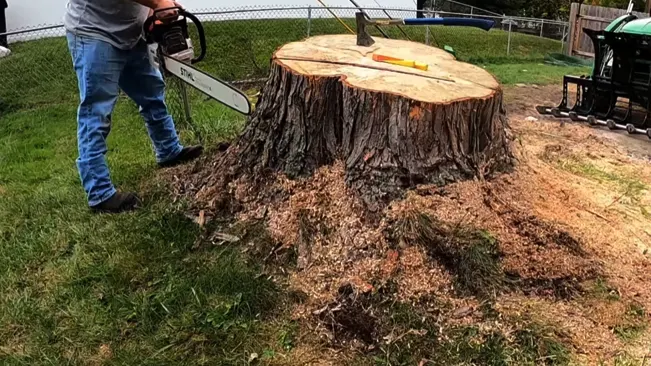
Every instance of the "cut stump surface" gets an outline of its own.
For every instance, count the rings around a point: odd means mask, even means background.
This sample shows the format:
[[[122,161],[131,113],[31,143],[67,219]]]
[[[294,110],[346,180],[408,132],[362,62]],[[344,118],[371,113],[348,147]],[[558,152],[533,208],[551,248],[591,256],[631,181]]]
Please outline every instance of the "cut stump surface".
[[[372,47],[358,47],[354,37],[346,35],[312,37],[306,41],[287,44],[275,53],[275,61],[295,72],[305,76],[340,77],[347,86],[382,93],[390,93],[421,102],[443,104],[465,99],[490,97],[501,87],[494,77],[483,69],[473,65],[456,61],[452,55],[440,49],[413,42],[399,40],[379,39]],[[427,71],[384,63],[375,62],[372,58],[373,54],[418,61],[430,65]],[[307,61],[304,59],[332,61],[336,64]]]
[[[375,203],[396,197],[406,188],[425,183],[442,184],[483,176],[510,166],[512,161],[508,138],[508,127],[502,103],[502,89],[492,75],[476,66],[460,62],[443,50],[408,41],[380,39],[371,47],[356,47],[356,36],[329,35],[315,37],[283,46],[274,53],[269,78],[263,89],[255,111],[238,143],[239,166],[257,172],[270,170],[283,172],[292,177],[311,175],[317,168],[339,159],[345,161],[348,185],[361,193],[366,203]],[[373,53],[429,64],[428,71],[373,61]]]

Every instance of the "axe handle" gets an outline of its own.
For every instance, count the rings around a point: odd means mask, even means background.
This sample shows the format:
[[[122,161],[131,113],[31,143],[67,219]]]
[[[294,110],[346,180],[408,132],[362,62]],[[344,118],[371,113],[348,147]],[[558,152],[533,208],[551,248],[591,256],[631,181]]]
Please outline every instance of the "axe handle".
[[[398,25],[397,27],[401,32],[407,39],[407,40],[411,40],[411,39],[404,29]],[[386,9],[382,9],[382,10],[387,17],[388,19],[393,20],[394,18],[388,13]],[[374,0],[378,7],[383,8],[377,0]]]
[[[367,21],[368,26],[369,25],[376,25],[374,26],[381,25],[404,25],[406,24],[403,19],[379,19],[377,20],[373,20]]]
[[[371,18],[365,10],[354,0],[350,0],[351,3],[363,14],[366,19],[370,21],[372,19]],[[378,25],[374,25],[375,27],[384,37],[385,38],[389,39],[390,38],[387,33],[382,30]]]
[[[410,19],[404,19],[404,25],[433,25],[456,26],[463,26],[474,27],[482,29],[488,31],[494,27],[495,22],[491,20],[468,18],[414,18]]]

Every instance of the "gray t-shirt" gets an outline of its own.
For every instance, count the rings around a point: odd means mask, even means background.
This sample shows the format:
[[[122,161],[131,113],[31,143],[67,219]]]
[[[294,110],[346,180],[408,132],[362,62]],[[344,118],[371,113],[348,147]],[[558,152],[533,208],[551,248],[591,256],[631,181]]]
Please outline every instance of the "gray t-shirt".
[[[64,19],[64,23],[66,30],[72,33],[105,41],[120,49],[132,49],[142,37],[142,27],[149,13],[149,9],[131,0],[68,0],[67,9]]]

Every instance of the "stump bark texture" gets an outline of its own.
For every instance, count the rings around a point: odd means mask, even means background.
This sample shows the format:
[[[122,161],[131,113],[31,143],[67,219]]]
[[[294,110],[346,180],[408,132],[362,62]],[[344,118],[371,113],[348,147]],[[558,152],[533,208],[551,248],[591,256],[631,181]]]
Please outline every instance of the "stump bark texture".
[[[239,165],[257,173],[270,169],[295,177],[311,175],[317,168],[340,159],[345,162],[348,184],[361,193],[367,202],[393,198],[406,188],[425,183],[442,184],[484,176],[497,170],[508,168],[512,163],[508,126],[502,101],[503,92],[494,77],[481,68],[460,62],[443,50],[408,41],[378,39],[373,47],[357,47],[355,36],[341,35],[318,36],[283,46],[272,56],[270,76],[263,89],[255,111],[238,143]],[[373,54],[413,60],[430,65],[428,71],[372,61]]]

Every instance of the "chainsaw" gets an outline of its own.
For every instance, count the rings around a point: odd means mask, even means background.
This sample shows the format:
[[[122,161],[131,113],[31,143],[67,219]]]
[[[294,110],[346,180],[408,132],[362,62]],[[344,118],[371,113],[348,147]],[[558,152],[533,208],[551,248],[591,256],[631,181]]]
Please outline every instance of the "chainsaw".
[[[193,66],[206,58],[207,44],[204,29],[199,19],[194,15],[180,7],[157,9],[144,23],[144,34],[148,47],[149,59],[152,65],[158,69],[165,75],[173,75],[213,99],[236,111],[246,115],[251,114],[251,106],[249,100],[245,94],[231,85],[200,70]],[[195,50],[188,31],[188,19],[194,23],[198,34],[200,50],[199,54],[195,56]],[[176,10],[178,17],[173,20],[161,19],[160,13]]]

